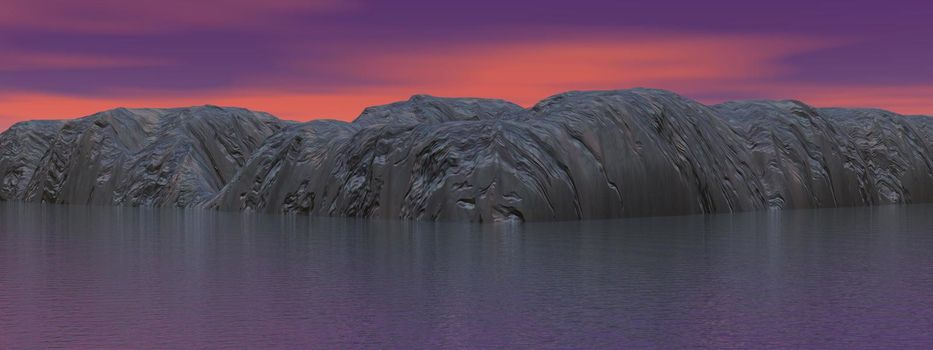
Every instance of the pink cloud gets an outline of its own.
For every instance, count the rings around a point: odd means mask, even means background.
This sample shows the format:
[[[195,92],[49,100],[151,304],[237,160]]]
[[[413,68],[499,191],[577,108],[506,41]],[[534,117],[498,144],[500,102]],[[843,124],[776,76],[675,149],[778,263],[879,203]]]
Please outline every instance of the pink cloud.
[[[8,50],[0,53],[0,71],[50,70],[62,69],[114,68],[155,66],[166,64],[166,62],[154,59],[144,58],[125,58],[101,55],[64,54],[29,52],[18,52]]]
[[[880,108],[907,115],[914,114],[933,116],[933,85],[874,86],[858,85],[797,84],[765,86],[758,87],[760,94],[772,98],[797,99],[819,107]]]
[[[69,119],[117,107],[174,107],[209,104],[241,107],[268,112],[285,119],[306,120],[325,118],[350,121],[355,118],[365,107],[393,102],[406,99],[413,93],[407,89],[380,89],[362,89],[331,93],[298,93],[275,90],[246,89],[203,92],[192,92],[185,94],[155,94],[135,96],[89,97],[23,92],[0,92],[0,130],[4,130],[15,122],[33,119]],[[871,87],[825,86],[795,86],[785,85],[759,91],[774,99],[797,98],[818,107],[874,107],[887,109],[904,114],[933,114],[933,102],[929,98],[933,93],[933,86],[910,86],[881,88]],[[533,101],[523,104],[528,105],[550,94],[536,96]],[[700,100],[707,103],[718,103],[722,100]]]
[[[305,120],[325,118],[344,120],[352,120],[367,106],[383,104],[397,101],[408,97],[408,91],[360,90],[351,92],[311,94],[307,93],[296,93],[278,90],[236,89],[232,90],[175,93],[153,92],[133,96],[121,95],[106,97],[72,96],[71,95],[12,91],[0,92],[0,132],[18,121],[38,119],[71,119],[118,107],[141,108],[163,108],[209,104],[225,106],[237,106],[271,113],[281,118],[295,120]]]
[[[580,34],[574,37],[534,40],[392,48],[383,48],[384,53],[350,52],[331,63],[333,70],[355,78],[379,80],[385,88],[452,96],[472,96],[506,98],[527,105],[551,94],[569,90],[594,89],[613,89],[624,87],[643,86],[665,88],[684,93],[715,93],[717,89],[770,79],[793,69],[782,62],[791,55],[838,44],[834,41],[792,37],[759,36],[658,34],[634,32],[609,35]]]
[[[528,106],[550,95],[568,90],[629,88],[639,86],[669,89],[707,103],[716,103],[735,95],[775,99],[796,98],[817,106],[879,107],[907,114],[933,114],[933,86],[904,85],[883,87],[783,82],[779,79],[794,68],[784,63],[787,57],[811,50],[836,45],[836,41],[770,36],[732,36],[629,33],[617,33],[611,36],[580,35],[544,40],[511,40],[499,42],[402,47],[382,47],[346,50],[328,61],[317,61],[315,68],[325,67],[345,81],[360,81],[331,88],[312,85],[276,86],[275,80],[243,81],[225,89],[180,91],[122,90],[99,96],[78,96],[25,91],[0,91],[0,129],[17,120],[73,118],[116,107],[171,107],[210,104],[236,106],[265,111],[287,119],[306,120],[324,117],[351,121],[364,107],[403,100],[416,93],[440,95],[503,98]],[[10,67],[93,67],[99,65],[159,64],[152,62],[81,56],[18,56],[0,53],[0,63],[11,63]],[[311,72],[299,64],[294,75],[298,81]]]

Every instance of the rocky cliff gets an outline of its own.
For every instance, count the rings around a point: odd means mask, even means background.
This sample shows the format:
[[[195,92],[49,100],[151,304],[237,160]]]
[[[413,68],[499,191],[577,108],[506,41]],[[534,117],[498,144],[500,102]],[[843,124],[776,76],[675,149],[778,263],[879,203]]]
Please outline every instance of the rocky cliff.
[[[117,109],[70,121],[36,121],[17,124],[0,136],[0,199],[57,203],[195,207],[280,213],[430,220],[503,221],[566,220],[726,212],[774,208],[811,208],[933,201],[933,123],[928,116],[903,116],[881,110],[817,109],[796,101],[746,101],[707,106],[663,90],[636,89],[619,91],[571,92],[553,96],[528,109],[502,100],[441,98],[417,95],[406,101],[366,109],[353,123],[323,120],[302,123],[283,121],[264,113],[210,106],[173,109]]]

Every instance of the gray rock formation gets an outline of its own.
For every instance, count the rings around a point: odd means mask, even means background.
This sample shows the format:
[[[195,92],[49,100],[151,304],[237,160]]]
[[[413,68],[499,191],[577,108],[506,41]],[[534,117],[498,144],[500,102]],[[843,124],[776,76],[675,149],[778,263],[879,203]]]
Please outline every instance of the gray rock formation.
[[[56,121],[29,121],[16,124],[0,135],[0,177],[0,200],[20,200],[25,199],[26,187],[34,176],[36,168],[40,165],[39,161],[48,151],[55,136],[64,122]]]
[[[55,203],[163,206],[195,206],[214,197],[233,176],[267,137],[276,133],[287,124],[271,116],[241,109],[209,107],[174,109],[117,109],[66,122],[30,122],[17,124],[0,137],[4,154],[0,161],[0,172],[4,177],[4,199]],[[18,153],[16,149],[29,149]]]
[[[440,98],[418,95],[407,101],[367,108],[354,123],[326,120],[298,123],[281,121],[269,115],[235,108],[203,107],[161,110],[114,110],[67,122],[21,122],[0,136],[0,199],[65,203],[193,207],[280,213],[430,220],[509,221],[566,220],[726,212],[773,208],[807,208],[933,201],[932,117],[902,116],[879,110],[817,109],[795,101],[746,101],[707,106],[662,90],[636,89],[620,91],[569,92],[551,97],[528,109],[501,100]]]
[[[870,181],[866,176],[864,159],[859,156],[851,138],[847,136],[848,131],[825,117],[817,110],[796,101],[746,101],[725,103],[713,107],[724,120],[728,121],[745,140],[745,148],[751,152],[749,160],[766,195],[769,207],[809,208],[818,207],[851,206],[874,203],[868,200]]]

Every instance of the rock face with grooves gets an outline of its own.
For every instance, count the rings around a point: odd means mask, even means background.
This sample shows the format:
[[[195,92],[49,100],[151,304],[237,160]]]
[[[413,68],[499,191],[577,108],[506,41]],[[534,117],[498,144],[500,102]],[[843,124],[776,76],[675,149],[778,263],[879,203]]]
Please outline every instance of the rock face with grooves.
[[[872,203],[868,201],[870,179],[866,177],[864,159],[859,156],[847,130],[841,129],[839,125],[823,116],[819,111],[797,101],[748,101],[724,103],[713,107],[723,119],[730,123],[743,138],[746,147],[750,152],[750,161],[755,173],[755,178],[759,179],[770,207],[807,208],[862,205]]]
[[[909,118],[883,110],[865,109],[843,109],[833,108],[820,110],[825,115],[842,129],[855,146],[856,153],[863,161],[868,184],[866,189],[868,200],[866,204],[876,204],[926,202],[933,200],[933,158],[929,148],[930,140],[920,128],[924,124],[916,119]]]
[[[0,200],[19,200],[24,199],[27,186],[33,177],[41,159],[50,148],[53,138],[57,134],[63,123],[59,121],[30,121],[16,124],[0,135],[0,187]]]
[[[117,109],[58,124],[53,130],[44,131],[47,144],[42,152],[35,152],[26,163],[37,165],[25,188],[15,199],[53,203],[161,206],[195,206],[213,197],[239,170],[256,148],[286,124],[271,116],[240,109],[205,106],[175,109]],[[29,126],[17,124],[13,129]]]
[[[570,92],[553,96],[528,109],[502,100],[442,98],[420,95],[403,102],[368,108],[352,123],[324,120],[301,123],[282,121],[263,113],[209,106],[174,109],[118,109],[67,122],[21,122],[0,136],[0,199],[60,203],[193,207],[278,213],[428,220],[508,221],[597,219],[635,216],[715,213],[774,208],[807,208],[933,201],[933,163],[930,156],[933,128],[930,116],[902,116],[881,110],[817,109],[796,101],[746,101],[707,106],[662,90],[637,89],[617,91]]]

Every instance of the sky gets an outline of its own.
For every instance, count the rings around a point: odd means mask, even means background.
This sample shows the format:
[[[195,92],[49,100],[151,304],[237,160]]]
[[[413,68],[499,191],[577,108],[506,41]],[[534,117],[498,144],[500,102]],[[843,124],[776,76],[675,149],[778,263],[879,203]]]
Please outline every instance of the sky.
[[[849,1],[625,0],[522,1],[506,0],[443,1],[439,0],[201,0],[128,1],[124,0],[0,0],[0,131],[20,120],[73,118],[116,107],[172,107],[209,104],[250,108],[297,121],[321,118],[352,120],[367,106],[403,100],[414,94],[460,97],[489,97],[506,99],[527,106],[556,93],[573,90],[649,87],[671,90],[708,104],[737,99],[798,99],[817,106],[880,107],[906,114],[933,114],[933,3],[921,1]]]

